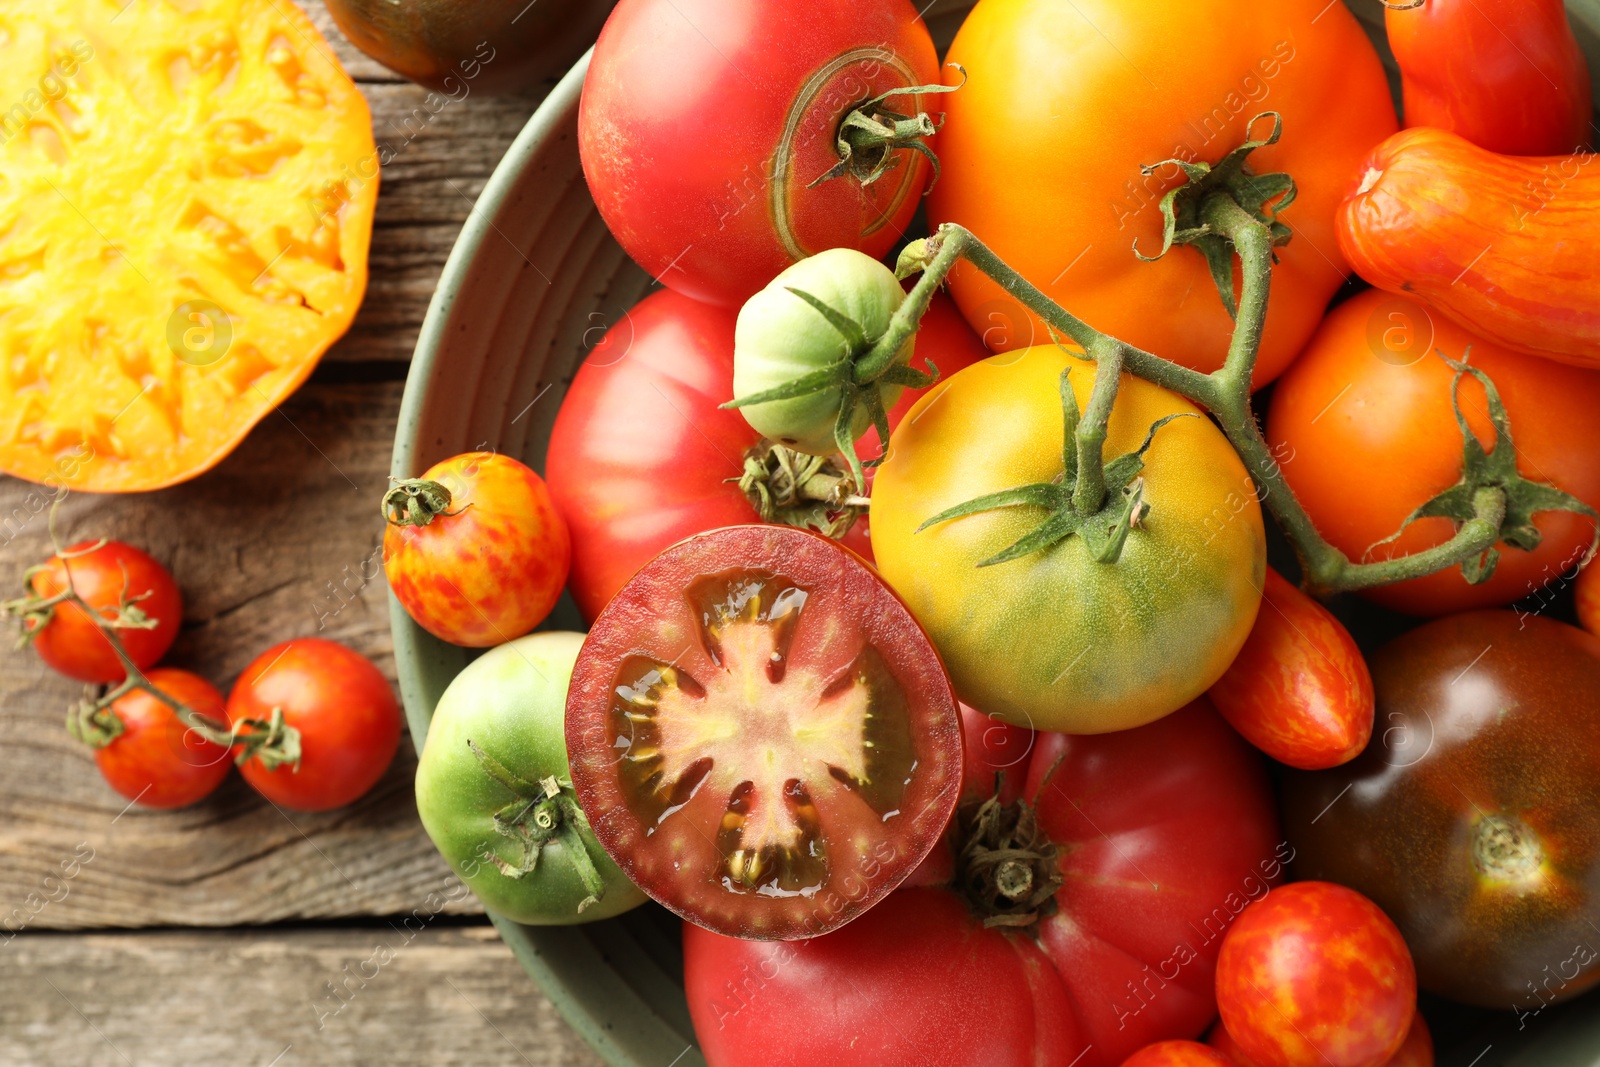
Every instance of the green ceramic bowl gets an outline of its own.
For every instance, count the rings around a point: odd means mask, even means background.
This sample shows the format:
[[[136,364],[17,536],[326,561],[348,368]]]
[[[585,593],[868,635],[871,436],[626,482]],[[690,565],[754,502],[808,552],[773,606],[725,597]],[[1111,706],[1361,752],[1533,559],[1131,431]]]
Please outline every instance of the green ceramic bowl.
[[[396,435],[392,474],[412,478],[437,461],[468,449],[490,447],[542,469],[552,423],[572,374],[605,328],[647,292],[651,280],[612,241],[588,193],[580,167],[576,137],[578,102],[588,59],[586,55],[557,86],[515,141],[478,200],[450,256],[424,323],[408,379]],[[691,1067],[705,1063],[695,1045],[682,986],[677,920],[652,904],[623,917],[579,927],[533,929],[490,915],[519,960],[578,1032],[614,1067]],[[1558,1021],[1552,1008],[1519,1035],[1514,1023],[1474,1043],[1477,1020],[1448,1018],[1439,1030],[1440,1063],[1467,1066],[1490,1043],[1474,1067],[1575,1067],[1600,1063],[1600,1009],[1590,997]],[[391,599],[391,616],[398,673],[411,732],[420,748],[437,699],[473,654],[423,632]],[[1600,0],[1572,0],[1569,4],[1592,66],[1600,71]],[[972,0],[938,0],[928,16],[936,38],[947,42]],[[1347,0],[1383,48],[1379,0]],[[583,622],[565,599],[546,626],[581,630]],[[1524,1047],[1522,1036],[1541,1040],[1538,1048]]]

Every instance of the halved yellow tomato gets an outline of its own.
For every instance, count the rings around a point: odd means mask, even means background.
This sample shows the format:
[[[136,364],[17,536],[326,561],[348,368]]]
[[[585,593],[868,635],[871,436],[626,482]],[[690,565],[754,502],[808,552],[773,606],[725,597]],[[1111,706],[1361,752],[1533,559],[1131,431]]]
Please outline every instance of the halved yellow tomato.
[[[303,11],[283,0],[198,0],[183,4],[82,0],[31,0],[0,13],[0,470],[37,482],[95,491],[137,491],[169,485],[201,473],[227,455],[254,424],[297,387],[352,320],[364,293],[379,166],[366,103]]]

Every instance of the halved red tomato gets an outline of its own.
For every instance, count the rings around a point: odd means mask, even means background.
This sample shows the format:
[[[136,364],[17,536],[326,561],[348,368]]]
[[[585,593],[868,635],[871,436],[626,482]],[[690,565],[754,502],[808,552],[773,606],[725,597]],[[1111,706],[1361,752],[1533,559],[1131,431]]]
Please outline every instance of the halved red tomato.
[[[828,932],[851,920],[905,880],[937,843],[957,801],[962,769],[961,719],[951,685],[934,647],[902,602],[862,559],[823,536],[791,527],[753,525],[724,528],[681,541],[641,569],[596,619],[577,661],[568,695],[566,731],[573,785],[598,840],[627,875],[653,898],[690,921],[733,937],[797,940]]]

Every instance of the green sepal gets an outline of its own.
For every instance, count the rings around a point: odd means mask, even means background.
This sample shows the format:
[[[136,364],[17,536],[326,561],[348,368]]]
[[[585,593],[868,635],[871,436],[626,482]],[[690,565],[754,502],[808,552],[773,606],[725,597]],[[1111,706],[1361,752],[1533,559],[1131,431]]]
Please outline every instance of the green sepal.
[[[1144,457],[1160,428],[1178,417],[1199,417],[1193,411],[1166,415],[1152,424],[1138,450],[1115,457],[1102,468],[1107,496],[1103,507],[1092,515],[1081,515],[1073,505],[1073,486],[1077,478],[1078,457],[1076,435],[1080,414],[1069,382],[1070,368],[1063,370],[1059,380],[1063,417],[1063,476],[1057,481],[1024,485],[994,492],[948,508],[924,521],[914,532],[957,518],[1006,507],[1031,506],[1048,512],[1041,522],[1017,541],[977,564],[980,568],[1005,563],[1049,548],[1075,534],[1082,536],[1092,560],[1104,563],[1117,563],[1128,536],[1149,509],[1142,496]]]
[[[1187,181],[1165,193],[1160,202],[1164,222],[1162,247],[1155,256],[1145,256],[1134,247],[1135,254],[1147,262],[1159,259],[1175,245],[1192,245],[1205,256],[1213,281],[1231,317],[1238,316],[1233,283],[1234,248],[1227,238],[1214,232],[1202,216],[1206,201],[1214,195],[1227,195],[1271,232],[1273,248],[1284,245],[1292,238],[1292,230],[1276,217],[1295,200],[1298,191],[1292,178],[1286,173],[1253,174],[1245,164],[1251,152],[1278,142],[1283,128],[1280,114],[1268,111],[1251,118],[1247,131],[1263,117],[1272,117],[1272,132],[1265,139],[1247,139],[1216,164],[1170,159],[1140,168],[1147,175],[1172,164],[1183,169]]]
[[[1522,551],[1534,551],[1543,538],[1534,521],[1535,513],[1560,510],[1588,516],[1595,521],[1596,532],[1585,559],[1592,557],[1600,543],[1600,513],[1578,498],[1555,487],[1525,478],[1516,467],[1517,456],[1510,420],[1497,387],[1486,373],[1466,361],[1470,356],[1470,347],[1461,362],[1439,355],[1455,372],[1451,387],[1454,415],[1463,440],[1461,480],[1412,511],[1395,533],[1371,546],[1366,553],[1397,540],[1413,522],[1430,517],[1447,518],[1460,525],[1477,517],[1474,501],[1480,489],[1496,488],[1502,491],[1506,505],[1497,540]],[[1475,377],[1484,388],[1496,440],[1492,449],[1486,451],[1469,426],[1461,406],[1460,388],[1467,374]],[[1462,573],[1469,584],[1479,584],[1493,577],[1501,551],[1493,547],[1461,564]]]

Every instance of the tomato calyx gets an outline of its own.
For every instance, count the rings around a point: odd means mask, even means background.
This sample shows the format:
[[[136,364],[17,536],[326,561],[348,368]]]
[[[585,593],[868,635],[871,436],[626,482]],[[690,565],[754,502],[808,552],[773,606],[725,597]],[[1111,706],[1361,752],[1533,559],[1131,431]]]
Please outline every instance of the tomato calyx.
[[[298,772],[302,755],[300,730],[285,724],[282,706],[273,706],[268,719],[244,718],[234,722],[231,738],[219,743],[236,745],[239,750],[234,762],[242,766],[253,758],[258,760],[268,772],[287,766]]]
[[[1192,245],[1205,256],[1214,282],[1229,315],[1237,320],[1238,308],[1233,282],[1234,245],[1214,218],[1218,212],[1242,211],[1269,230],[1271,248],[1288,244],[1293,231],[1276,217],[1297,198],[1296,182],[1286,173],[1255,174],[1246,166],[1249,155],[1255,150],[1278,143],[1282,132],[1282,117],[1271,111],[1253,116],[1247,130],[1266,117],[1272,118],[1272,129],[1265,139],[1248,138],[1214,166],[1202,161],[1191,162],[1174,158],[1140,168],[1146,176],[1174,164],[1182,169],[1187,180],[1167,192],[1159,202],[1164,221],[1162,248],[1153,256],[1144,256],[1134,244],[1134,253],[1147,262],[1162,258],[1174,245]]]
[[[1504,883],[1520,883],[1535,878],[1544,862],[1544,848],[1537,833],[1519,819],[1497,813],[1484,815],[1479,821],[1473,833],[1472,855],[1475,866],[1481,874],[1492,881]]]
[[[54,617],[56,607],[65,602],[75,603],[103,628],[154,630],[160,622],[145,613],[138,604],[153,595],[153,590],[129,596],[127,572],[123,567],[123,586],[115,609],[94,609],[80,599],[71,584],[70,560],[90,555],[105,547],[110,542],[103,538],[77,550],[58,549],[54,556],[65,563],[69,586],[52,595],[40,596],[34,580],[51,569],[47,563],[28,567],[23,573],[24,596],[0,604],[0,610],[17,618],[22,629],[16,648],[26,647]]]
[[[427,526],[437,518],[453,516],[466,509],[450,510],[452,499],[449,489],[439,482],[423,479],[397,479],[384,496],[381,509],[387,524],[398,526]]]
[[[1565,511],[1594,519],[1595,532],[1580,567],[1594,557],[1600,544],[1600,513],[1578,498],[1551,485],[1531,480],[1519,473],[1511,424],[1498,390],[1487,374],[1466,362],[1471,350],[1461,362],[1440,355],[1456,373],[1452,385],[1452,405],[1463,440],[1462,479],[1417,508],[1393,535],[1374,544],[1373,549],[1394,541],[1414,522],[1425,517],[1445,517],[1461,525],[1485,521],[1484,516],[1498,514],[1498,540],[1523,551],[1534,551],[1543,538],[1533,519],[1536,512]],[[1461,384],[1469,374],[1484,387],[1495,435],[1494,448],[1485,450],[1465,419],[1460,398]],[[1500,555],[1499,548],[1493,545],[1459,563],[1468,584],[1480,584],[1492,578]]]
[[[860,492],[858,483],[848,469],[840,470],[834,457],[816,456],[796,451],[763,439],[745,452],[743,475],[727,481],[736,482],[764,522],[776,522],[817,531],[835,539],[843,536],[867,509],[868,501]]]
[[[493,822],[497,832],[521,848],[522,858],[513,864],[491,849],[488,858],[504,876],[517,881],[536,871],[543,848],[555,841],[562,843],[569,862],[589,894],[576,906],[579,914],[605,896],[605,884],[588,853],[582,838],[589,825],[576,799],[571,783],[549,775],[538,782],[531,782],[514,773],[469,738],[468,746],[483,772],[514,794],[515,799],[494,813]]]
[[[914,150],[929,160],[933,172],[923,194],[927,195],[940,176],[940,160],[923,139],[937,133],[943,121],[943,115],[936,121],[924,111],[909,116],[884,106],[886,101],[901,96],[954,92],[965,83],[966,71],[959,67],[963,82],[953,87],[940,84],[918,85],[891,89],[852,108],[840,123],[836,135],[837,164],[808,184],[808,189],[847,174],[864,187],[869,186],[898,164],[897,151]]]
[[[1056,846],[1038,826],[1034,808],[1022,799],[1003,805],[997,794],[982,800],[968,800],[958,810],[957,823],[963,844],[956,858],[956,886],[985,927],[1030,928],[1055,909],[1054,895],[1063,883]]]
[[[981,567],[1004,563],[1044,550],[1076,534],[1083,538],[1096,562],[1117,563],[1130,532],[1138,526],[1150,507],[1142,498],[1144,457],[1160,428],[1175,418],[1199,416],[1183,412],[1167,415],[1153,423],[1139,448],[1101,465],[1098,447],[1103,440],[1111,402],[1100,404],[1104,374],[1097,373],[1095,394],[1080,421],[1076,398],[1069,381],[1070,368],[1062,372],[1059,382],[1064,422],[1063,447],[1063,473],[1056,481],[1020,486],[975,498],[935,514],[916,528],[916,533],[950,520],[1002,507],[1029,506],[1044,509],[1048,514],[1032,531],[1001,551],[977,563]],[[1100,368],[1113,367],[1111,381],[1120,371],[1113,356]]]

